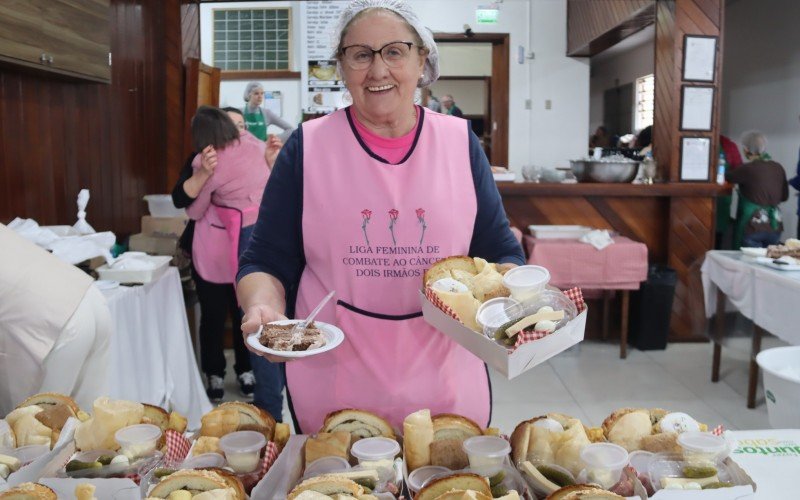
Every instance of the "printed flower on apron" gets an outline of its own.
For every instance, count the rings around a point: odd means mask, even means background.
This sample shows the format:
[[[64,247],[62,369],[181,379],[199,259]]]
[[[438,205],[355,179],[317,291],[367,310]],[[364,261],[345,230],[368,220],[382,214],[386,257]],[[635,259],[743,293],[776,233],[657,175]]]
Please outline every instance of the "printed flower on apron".
[[[424,240],[425,231],[427,226],[425,219],[424,220],[425,210],[421,208],[416,209],[416,213],[418,220],[422,227],[420,242],[419,244],[422,245]]]
[[[396,247],[396,241],[393,229],[399,215],[399,211],[395,209],[391,209],[388,213],[390,218],[390,223],[389,227],[392,237],[394,247],[395,245]]]
[[[372,213],[370,209],[365,209],[361,211],[362,219],[362,224],[361,228],[364,235],[367,246],[371,246],[370,245],[366,228],[371,218]]]

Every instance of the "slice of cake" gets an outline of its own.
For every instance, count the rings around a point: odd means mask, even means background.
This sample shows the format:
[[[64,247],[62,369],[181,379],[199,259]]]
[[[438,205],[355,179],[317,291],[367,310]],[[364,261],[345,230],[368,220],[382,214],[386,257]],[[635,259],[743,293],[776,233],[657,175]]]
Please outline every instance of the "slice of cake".
[[[304,351],[319,348],[325,345],[325,338],[321,331],[311,322],[307,327],[299,338],[293,343],[292,335],[291,331],[294,325],[282,325],[270,324],[264,325],[263,331],[259,340],[261,344],[270,349],[281,351]]]

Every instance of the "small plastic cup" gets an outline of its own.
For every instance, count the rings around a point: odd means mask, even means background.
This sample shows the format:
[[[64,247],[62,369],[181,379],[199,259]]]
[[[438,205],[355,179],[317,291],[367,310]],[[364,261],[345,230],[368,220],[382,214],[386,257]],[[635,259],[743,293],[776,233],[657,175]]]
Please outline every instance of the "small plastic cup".
[[[261,433],[254,431],[238,431],[226,435],[220,438],[219,445],[225,455],[228,464],[236,473],[248,473],[257,469],[260,461],[260,451],[267,444],[267,440]]]
[[[468,457],[470,468],[491,469],[501,469],[505,459],[511,452],[511,447],[508,441],[498,436],[478,436],[467,439],[463,442],[462,446]]]
[[[594,443],[585,446],[580,455],[586,467],[587,480],[591,482],[595,482],[608,489],[618,482],[623,468],[628,464],[629,458],[628,452],[623,447],[610,443]]]
[[[409,474],[408,477],[407,485],[412,495],[416,495],[423,486],[427,480],[436,475],[450,472],[450,469],[442,466],[423,466],[416,469]]]
[[[223,467],[226,462],[225,457],[217,453],[210,452],[187,458],[181,465],[181,469],[193,469],[213,467]]]
[[[28,445],[13,449],[13,456],[17,458],[23,466],[35,460],[50,451],[50,447],[47,445]]]
[[[533,298],[544,290],[550,279],[550,273],[546,268],[534,265],[526,265],[510,269],[503,277],[503,284],[510,290],[512,298],[521,302]]]
[[[357,440],[351,447],[351,455],[357,459],[361,465],[368,465],[369,463],[384,460],[392,460],[401,450],[399,443],[393,439],[382,437],[374,437]]]
[[[305,470],[304,477],[305,478],[315,477],[320,475],[345,471],[350,469],[351,467],[348,461],[342,457],[334,456],[329,456],[327,457],[319,458],[308,465]]]
[[[678,435],[677,442],[683,451],[683,458],[689,465],[701,467],[712,467],[719,461],[725,458],[728,450],[728,445],[724,438],[713,434],[709,432],[701,432],[686,432]]]
[[[642,450],[638,450],[630,453],[629,456],[629,462],[630,466],[634,468],[639,474],[645,474],[648,472],[650,463],[653,458],[654,454],[650,452]]]
[[[476,315],[476,321],[483,329],[486,334],[493,335],[495,330],[512,319],[506,312],[508,308],[519,304],[519,302],[511,298],[503,297],[498,297],[484,302],[478,309]]]
[[[557,421],[548,417],[549,418],[545,418],[537,420],[532,424],[532,426],[546,429],[552,432],[563,432],[564,430],[563,426]]]
[[[150,424],[137,424],[120,429],[115,434],[115,440],[121,446],[120,453],[125,455],[132,461],[138,458],[152,454],[156,449],[157,443],[162,434],[161,429],[157,426]]]

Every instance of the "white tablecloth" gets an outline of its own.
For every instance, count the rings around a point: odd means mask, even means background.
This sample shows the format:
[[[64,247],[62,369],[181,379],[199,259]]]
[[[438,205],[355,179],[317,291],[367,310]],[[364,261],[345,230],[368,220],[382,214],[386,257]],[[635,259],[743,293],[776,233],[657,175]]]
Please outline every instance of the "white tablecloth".
[[[166,272],[154,281],[142,286],[121,286],[115,289],[103,291],[108,303],[115,326],[110,345],[109,366],[109,395],[113,398],[131,400],[156,405],[179,412],[189,418],[189,428],[199,428],[200,417],[212,408],[201,380],[193,350],[185,309],[181,284],[177,268],[169,267]]]
[[[722,251],[715,250],[707,252],[701,269],[705,300],[705,307],[707,318],[715,314],[718,288],[727,296],[729,301],[746,317],[768,332],[793,345],[800,345],[800,285],[800,271],[786,271],[776,270],[757,263],[738,251]]]
[[[772,430],[732,431],[728,433],[736,440],[737,444],[731,456],[747,473],[757,485],[755,499],[762,500],[798,498],[797,475],[800,470],[800,430],[795,429],[785,430],[777,429]]]

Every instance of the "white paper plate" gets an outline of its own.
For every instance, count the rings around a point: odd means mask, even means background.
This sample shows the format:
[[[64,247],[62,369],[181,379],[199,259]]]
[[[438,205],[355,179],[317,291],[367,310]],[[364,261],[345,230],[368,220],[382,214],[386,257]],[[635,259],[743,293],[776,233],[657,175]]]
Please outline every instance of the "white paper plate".
[[[780,264],[776,264],[771,260],[766,261],[760,260],[757,262],[771,268],[783,271],[800,271],[800,265],[794,265],[786,264],[782,265]]]
[[[767,248],[751,247],[741,247],[740,249],[743,254],[747,256],[754,257],[766,257],[767,253]]]
[[[256,332],[247,337],[247,342],[249,346],[258,351],[277,356],[289,358],[303,358],[312,356],[332,350],[342,343],[345,337],[344,333],[338,327],[325,323],[314,321],[315,326],[321,331],[326,340],[326,345],[320,348],[307,351],[281,351],[270,349],[261,344],[259,341],[263,326]],[[300,320],[282,320],[270,323],[280,325],[293,325],[302,321]]]
[[[95,280],[95,284],[99,290],[109,290],[117,288],[120,286],[120,282],[111,280]]]

